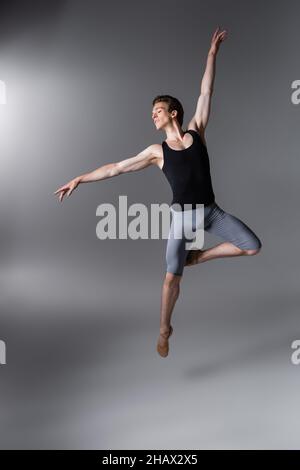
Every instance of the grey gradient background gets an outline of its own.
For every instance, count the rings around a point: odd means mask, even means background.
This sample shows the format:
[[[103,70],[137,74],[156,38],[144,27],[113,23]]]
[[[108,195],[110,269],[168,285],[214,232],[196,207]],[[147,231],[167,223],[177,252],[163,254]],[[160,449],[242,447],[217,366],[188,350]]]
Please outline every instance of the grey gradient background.
[[[91,0],[10,2],[0,2],[0,78],[7,84],[7,104],[0,107],[1,314],[0,337],[7,344],[7,365],[0,365],[0,445],[2,449],[199,449],[300,448],[299,423],[300,366],[291,364],[291,342],[300,337],[299,312],[299,213],[298,208],[300,107],[291,103],[291,82],[299,78],[299,2],[219,1],[134,1],[100,2]],[[164,360],[155,351],[159,327],[160,294],[165,272],[165,240],[99,240],[96,236],[96,207],[105,201],[118,205],[118,195],[127,195],[129,204],[171,202],[171,190],[162,172],[156,167],[94,183],[83,184],[61,204],[52,192],[72,178],[108,163],[131,157],[152,143],[161,143],[166,134],[156,131],[151,120],[152,99],[159,93],[171,93],[182,101],[185,110],[184,127],[194,111],[211,36],[218,24],[229,32],[218,56],[212,110],[206,134],[217,204],[249,225],[264,243],[260,256],[220,259],[185,269],[180,295],[173,313],[174,334],[170,340],[170,355]],[[222,241],[206,234],[205,247]]]

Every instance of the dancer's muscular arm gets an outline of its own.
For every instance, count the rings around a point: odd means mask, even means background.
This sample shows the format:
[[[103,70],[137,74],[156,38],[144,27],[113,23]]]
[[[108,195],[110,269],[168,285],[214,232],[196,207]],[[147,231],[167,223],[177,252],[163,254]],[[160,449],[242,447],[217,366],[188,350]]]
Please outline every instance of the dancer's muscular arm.
[[[79,176],[73,179],[63,186],[55,191],[54,194],[58,194],[61,202],[65,195],[69,196],[80,183],[93,182],[113,177],[118,175],[143,169],[153,164],[158,165],[159,157],[158,149],[159,145],[157,143],[149,146],[135,156],[118,162],[108,163],[88,173]]]
[[[198,99],[195,113],[188,126],[189,129],[193,129],[198,131],[203,134],[208,122],[210,112],[211,100],[212,95],[215,76],[216,62],[216,57],[219,47],[220,43],[224,40],[226,36],[226,30],[220,32],[218,27],[214,33],[212,37],[211,44],[208,54],[206,63],[206,67],[201,83],[201,87],[200,94]]]

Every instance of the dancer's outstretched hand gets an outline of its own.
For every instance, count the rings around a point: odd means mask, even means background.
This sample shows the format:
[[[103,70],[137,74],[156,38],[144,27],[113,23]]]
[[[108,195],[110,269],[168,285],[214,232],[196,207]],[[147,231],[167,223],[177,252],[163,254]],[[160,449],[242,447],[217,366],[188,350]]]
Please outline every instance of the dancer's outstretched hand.
[[[64,196],[67,194],[67,196],[70,196],[72,192],[73,192],[80,182],[80,177],[76,177],[66,184],[55,191],[53,194],[58,194],[59,196],[60,201],[62,201]]]
[[[210,49],[210,52],[217,53],[221,42],[227,37],[227,31],[225,30],[221,31],[219,27],[219,25],[212,37]]]

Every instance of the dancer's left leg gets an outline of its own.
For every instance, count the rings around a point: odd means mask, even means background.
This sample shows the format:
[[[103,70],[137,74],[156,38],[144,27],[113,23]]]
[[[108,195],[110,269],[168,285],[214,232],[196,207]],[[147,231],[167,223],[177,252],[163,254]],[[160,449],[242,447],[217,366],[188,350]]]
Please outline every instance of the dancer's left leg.
[[[226,212],[216,204],[214,208],[209,214],[205,226],[205,230],[226,240],[226,241],[210,248],[206,250],[191,250],[187,256],[185,266],[191,266],[206,261],[218,258],[249,255],[254,255],[260,252],[262,245],[261,241],[257,236],[245,223],[235,216]]]

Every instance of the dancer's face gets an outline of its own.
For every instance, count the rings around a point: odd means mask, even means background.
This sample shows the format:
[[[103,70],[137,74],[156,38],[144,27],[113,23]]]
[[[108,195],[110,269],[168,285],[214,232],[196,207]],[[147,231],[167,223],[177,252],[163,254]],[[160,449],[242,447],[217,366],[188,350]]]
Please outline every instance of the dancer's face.
[[[152,110],[152,118],[155,126],[157,130],[164,128],[166,124],[168,124],[171,120],[172,119],[171,115],[168,111],[168,103],[164,102],[156,102]]]

